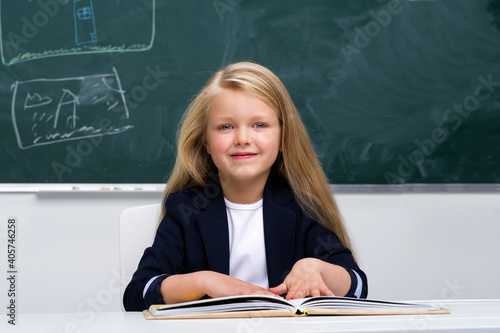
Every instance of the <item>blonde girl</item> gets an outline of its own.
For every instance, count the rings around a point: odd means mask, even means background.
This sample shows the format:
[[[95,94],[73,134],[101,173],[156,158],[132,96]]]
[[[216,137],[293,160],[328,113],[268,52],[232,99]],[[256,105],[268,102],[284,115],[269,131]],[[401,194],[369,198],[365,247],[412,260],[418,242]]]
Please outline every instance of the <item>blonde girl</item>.
[[[270,70],[254,63],[240,62],[220,69],[214,74],[189,106],[183,117],[178,137],[178,155],[164,194],[164,204],[154,243],[145,251],[138,268],[125,292],[124,303],[126,309],[140,311],[152,304],[184,302],[201,298],[246,294],[281,295],[289,299],[323,295],[367,297],[367,279],[356,263],[351,248],[351,244],[327,181],[299,115],[284,85]]]

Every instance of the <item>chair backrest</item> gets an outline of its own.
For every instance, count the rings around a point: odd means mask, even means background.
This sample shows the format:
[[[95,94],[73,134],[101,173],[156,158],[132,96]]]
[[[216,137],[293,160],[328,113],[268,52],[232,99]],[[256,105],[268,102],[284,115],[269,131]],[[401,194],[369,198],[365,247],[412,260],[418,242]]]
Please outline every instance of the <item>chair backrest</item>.
[[[120,218],[120,273],[121,299],[123,299],[123,293],[137,267],[140,260],[145,249],[151,245],[153,241],[156,229],[157,222],[161,208],[160,204],[149,205],[130,208],[123,211]]]

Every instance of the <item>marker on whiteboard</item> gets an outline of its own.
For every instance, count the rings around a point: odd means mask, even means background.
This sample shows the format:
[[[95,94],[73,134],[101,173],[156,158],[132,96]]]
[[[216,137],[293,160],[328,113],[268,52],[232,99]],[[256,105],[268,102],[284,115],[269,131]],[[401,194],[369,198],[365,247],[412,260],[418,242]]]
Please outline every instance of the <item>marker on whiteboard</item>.
[[[73,186],[73,191],[82,192],[92,192],[99,191],[100,189],[95,187],[89,186]]]

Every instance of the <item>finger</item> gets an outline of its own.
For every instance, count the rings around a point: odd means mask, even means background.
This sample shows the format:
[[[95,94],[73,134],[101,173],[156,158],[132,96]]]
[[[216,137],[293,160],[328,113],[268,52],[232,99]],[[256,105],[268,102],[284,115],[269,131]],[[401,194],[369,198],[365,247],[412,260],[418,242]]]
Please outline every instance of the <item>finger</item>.
[[[331,290],[326,287],[326,285],[324,286],[323,287],[319,289],[320,294],[326,296],[335,296],[335,295]]]
[[[320,290],[317,288],[313,288],[312,290],[311,288],[310,294],[312,297],[316,297],[321,296]]]
[[[263,291],[260,293],[258,294],[269,296],[280,298],[283,298],[278,294],[276,294],[266,290],[264,291]]]
[[[327,296],[336,296],[332,291],[328,290],[324,292],[322,292],[322,295]]]
[[[271,288],[269,288],[269,291],[272,293],[279,295],[286,293],[287,293],[288,289],[287,285],[283,282],[283,283],[275,287]]]
[[[306,290],[305,290],[301,288],[290,288],[286,296],[286,299],[294,299],[303,298],[308,295],[307,294]]]

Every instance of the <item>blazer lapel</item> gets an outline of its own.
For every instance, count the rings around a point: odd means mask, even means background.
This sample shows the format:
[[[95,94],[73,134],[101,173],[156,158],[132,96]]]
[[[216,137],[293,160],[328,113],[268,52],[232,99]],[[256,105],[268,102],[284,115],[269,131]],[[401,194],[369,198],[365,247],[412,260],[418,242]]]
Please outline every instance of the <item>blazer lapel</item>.
[[[284,205],[293,199],[290,190],[288,186],[283,187],[283,183],[276,183],[272,181],[266,188],[264,197],[263,212],[265,241],[269,286],[274,287],[282,283],[287,274],[289,273],[293,265],[293,252],[295,239],[296,215],[294,211]]]
[[[229,236],[225,203],[221,194],[215,200],[211,202],[209,206],[196,217],[197,221],[203,240],[209,264],[211,270],[228,275],[229,273]]]

